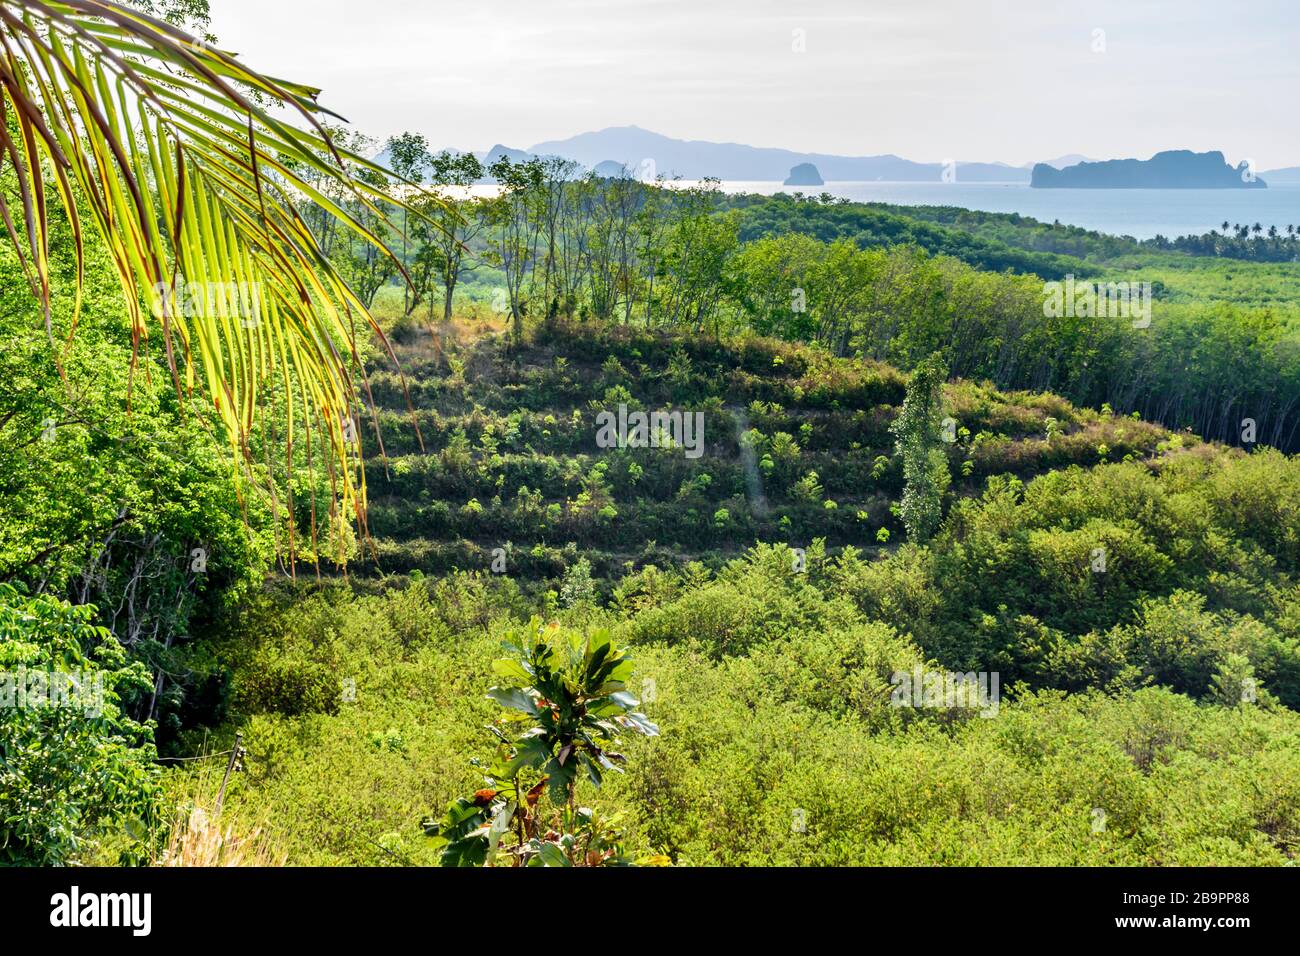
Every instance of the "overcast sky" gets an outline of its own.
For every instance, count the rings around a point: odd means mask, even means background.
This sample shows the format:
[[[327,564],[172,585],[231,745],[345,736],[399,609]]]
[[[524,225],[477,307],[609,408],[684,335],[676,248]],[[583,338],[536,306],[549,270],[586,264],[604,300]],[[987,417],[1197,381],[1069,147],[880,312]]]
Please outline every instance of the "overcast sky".
[[[484,149],[498,142],[518,147],[609,126],[633,124],[671,136],[853,155],[897,154],[911,159],[1024,162],[1077,152],[1096,158],[1143,157],[1165,148],[1222,149],[1230,160],[1253,159],[1260,170],[1300,164],[1300,0],[1210,0],[1063,2],[1054,0],[536,0],[211,0],[214,30],[221,44],[265,72],[321,86],[322,102],[379,139],[408,128],[424,133],[432,146]]]

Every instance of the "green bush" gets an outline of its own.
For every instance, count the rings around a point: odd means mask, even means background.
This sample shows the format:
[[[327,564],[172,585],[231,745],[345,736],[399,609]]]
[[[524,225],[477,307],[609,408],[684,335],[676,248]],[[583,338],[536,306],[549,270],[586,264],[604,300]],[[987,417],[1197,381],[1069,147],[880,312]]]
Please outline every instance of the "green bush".
[[[128,663],[126,652],[107,629],[94,625],[95,608],[71,605],[48,596],[29,596],[9,584],[0,585],[0,862],[31,866],[56,866],[84,862],[101,841],[120,848],[120,863],[140,862],[149,858],[161,825],[157,764],[151,726],[131,720],[123,711],[123,695],[148,691],[153,682],[141,662]],[[78,690],[67,690],[66,679],[78,680]]]
[[[235,685],[235,705],[243,714],[276,713],[291,717],[311,713],[334,713],[338,711],[342,689],[338,678],[327,665],[296,656],[283,656],[268,653],[255,658],[240,676]]]

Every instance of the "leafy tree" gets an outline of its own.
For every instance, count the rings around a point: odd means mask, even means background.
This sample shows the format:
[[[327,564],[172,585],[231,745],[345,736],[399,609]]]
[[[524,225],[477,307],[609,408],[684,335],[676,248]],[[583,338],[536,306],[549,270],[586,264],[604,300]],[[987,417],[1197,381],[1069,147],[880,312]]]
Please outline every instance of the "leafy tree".
[[[461,199],[452,198],[426,211],[432,227],[422,223],[416,226],[422,242],[430,247],[429,258],[442,288],[443,296],[442,318],[445,323],[451,320],[454,293],[465,269],[465,254],[471,243],[476,242],[483,227],[483,218],[479,214],[479,204],[467,198]],[[430,181],[435,185],[464,190],[484,176],[484,167],[473,153],[454,153],[444,150],[433,157],[430,164]]]
[[[662,256],[664,276],[661,286],[659,314],[668,324],[703,331],[711,325],[717,331],[726,288],[729,261],[737,245],[737,225],[732,217],[715,215],[718,182],[706,179],[701,185],[681,190],[674,200],[672,224],[664,237],[665,250]]]
[[[392,169],[402,178],[416,184],[422,183],[431,159],[427,141],[421,133],[405,132],[389,139],[386,144]],[[409,315],[417,306],[428,289],[423,284],[417,289],[412,281],[403,287],[403,315]],[[401,260],[407,262],[410,242],[409,210],[403,207],[401,225]]]
[[[936,530],[942,517],[942,498],[951,481],[947,458],[943,450],[941,434],[942,389],[947,373],[942,358],[936,353],[922,362],[913,373],[908,383],[903,407],[891,428],[896,440],[896,452],[902,459],[905,488],[899,504],[899,513],[911,541],[923,544]]]
[[[578,248],[587,282],[588,298],[593,316],[601,320],[617,320],[626,325],[644,293],[637,257],[647,251],[642,242],[641,231],[647,220],[641,215],[647,191],[644,186],[625,172],[621,175],[604,178],[591,173],[578,185],[585,208],[586,228],[579,237]]]
[[[559,157],[548,157],[540,161],[540,176],[536,188],[537,196],[532,208],[538,231],[538,254],[534,257],[531,282],[545,304],[547,317],[552,319],[562,310],[571,314],[574,291],[570,284],[573,273],[565,268],[565,260],[576,258],[575,247],[580,247],[580,237],[574,236],[572,228],[566,228],[576,202],[574,180],[580,167],[576,162]],[[537,275],[540,268],[540,283]]]
[[[494,231],[488,245],[491,262],[503,271],[514,343],[518,346],[523,341],[524,318],[527,308],[526,280],[531,273],[536,254],[538,223],[534,208],[544,175],[541,161],[533,159],[513,164],[508,156],[503,155],[487,170],[502,185],[502,193],[485,207]]]
[[[593,604],[595,600],[595,586],[591,576],[590,562],[586,558],[582,558],[572,566],[566,570],[559,595],[559,603],[562,608],[574,608]]]
[[[101,834],[129,834],[122,862],[139,862],[148,856],[147,840],[158,824],[159,790],[151,728],[126,717],[121,696],[148,688],[152,682],[142,663],[128,663],[124,649],[105,628],[94,626],[92,606],[73,606],[49,596],[30,596],[12,585],[0,583],[0,821],[0,861],[10,864],[52,866],[76,863]]]

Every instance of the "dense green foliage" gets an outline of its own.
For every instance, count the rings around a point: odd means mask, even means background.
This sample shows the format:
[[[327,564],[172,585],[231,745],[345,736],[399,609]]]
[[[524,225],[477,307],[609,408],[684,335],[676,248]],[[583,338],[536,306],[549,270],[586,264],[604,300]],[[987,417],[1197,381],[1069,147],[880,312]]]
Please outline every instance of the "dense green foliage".
[[[230,463],[201,403],[179,401],[159,357],[148,352],[138,356],[132,373],[132,343],[116,283],[98,250],[87,266],[81,327],[75,340],[51,342],[40,328],[40,308],[25,290],[11,250],[0,248],[0,505],[0,579],[100,609],[97,618],[158,680],[124,691],[131,713],[140,720],[155,720],[163,730],[160,743],[170,742],[183,723],[218,719],[223,672],[192,652],[192,637],[259,583],[270,562],[271,541],[260,497],[241,495]],[[62,283],[55,307],[72,311],[70,286]],[[72,241],[65,227],[57,236],[64,245]]]
[[[695,568],[679,573],[646,572],[627,584],[623,611],[579,607],[565,614],[569,627],[613,627],[636,647],[632,684],[662,736],[627,745],[627,775],[606,776],[600,793],[581,783],[577,795],[617,821],[627,855],[665,854],[679,864],[1170,864],[1282,864],[1300,839],[1300,718],[1261,692],[1253,704],[1198,691],[1201,702],[1161,687],[1082,692],[1018,689],[991,720],[972,712],[890,707],[890,677],[924,662],[926,655],[907,635],[857,609],[854,599],[868,590],[898,618],[917,555],[903,555],[881,567],[812,557],[808,574],[794,573],[785,549],[761,549],[714,576]],[[356,685],[355,701],[334,714],[249,713],[241,724],[251,748],[248,773],[238,780],[231,805],[254,817],[269,807],[294,861],[305,863],[435,862],[442,849],[422,843],[418,824],[428,810],[482,783],[464,764],[497,706],[484,695],[497,678],[488,669],[497,642],[524,627],[512,583],[475,573],[359,598],[335,589],[288,606],[258,608],[240,623],[237,640],[274,648],[298,647]],[[1093,833],[1096,807],[1106,813],[1106,830]]]
[[[153,682],[142,663],[128,663],[124,649],[106,629],[93,624],[94,607],[70,605],[47,596],[32,597],[8,584],[0,584],[0,862],[59,866],[80,859],[100,842],[121,847],[123,863],[148,858],[150,839],[158,822],[158,772],[149,728],[126,715],[123,698],[148,688]]]
[[[839,587],[872,617],[909,631],[925,651],[957,670],[1000,669],[1005,680],[1070,690],[1135,687],[1150,679],[1192,696],[1208,695],[1214,673],[1230,665],[1232,655],[1244,656],[1262,686],[1292,709],[1300,705],[1300,648],[1295,577],[1300,514],[1295,505],[1296,463],[1276,454],[1219,457],[1171,449],[1157,461],[1057,471],[1023,485],[1015,479],[992,479],[981,498],[963,500],[954,508],[941,535],[926,552],[905,551],[874,565],[847,559]]]
[[[446,847],[421,837],[421,820],[456,806],[438,825],[487,841],[506,806],[495,774],[465,764],[499,709],[487,692],[501,683],[499,645],[532,634],[539,607],[571,642],[608,632],[636,658],[628,686],[661,736],[625,744],[626,774],[579,781],[575,797],[620,859],[665,856],[679,864],[1279,864],[1293,858],[1300,834],[1300,702],[1298,462],[1274,451],[1243,454],[1112,415],[1078,411],[1054,396],[1008,395],[962,382],[944,388],[943,411],[956,421],[944,522],[927,545],[882,546],[877,531],[903,530],[889,507],[905,490],[890,425],[907,396],[906,382],[890,371],[767,340],[722,343],[554,327],[522,351],[480,342],[434,377],[412,362],[428,454],[390,457],[391,480],[372,517],[393,537],[380,545],[382,563],[412,571],[360,589],[339,584],[267,594],[230,625],[213,649],[237,672],[236,718],[251,752],[231,795],[233,813],[273,820],[295,863],[438,863]],[[591,448],[593,406],[619,380],[617,399],[645,406],[681,394],[745,409],[762,478],[766,512],[754,506],[735,420],[719,430],[729,444],[690,464],[715,476],[706,484],[687,471],[678,451]],[[916,669],[999,672],[1003,696],[994,718],[973,710],[893,705],[893,677]],[[652,504],[686,484],[699,525],[638,548]],[[448,502],[455,521],[435,544],[410,510],[401,521],[382,518],[388,501]],[[711,520],[714,496],[736,497],[731,515],[783,544],[749,547]],[[876,522],[836,523],[861,500],[823,504],[866,484],[880,497]],[[302,678],[303,694],[255,692],[270,661]],[[820,470],[816,508],[781,511],[801,500],[809,470]],[[507,529],[515,545],[496,574],[492,549]],[[530,483],[527,509],[510,506],[514,481]],[[716,477],[726,461],[736,469],[734,491]],[[862,466],[845,480],[830,466],[837,460]],[[610,381],[598,364],[638,370]],[[693,527],[680,504],[672,527]],[[616,512],[602,531],[597,508]]]

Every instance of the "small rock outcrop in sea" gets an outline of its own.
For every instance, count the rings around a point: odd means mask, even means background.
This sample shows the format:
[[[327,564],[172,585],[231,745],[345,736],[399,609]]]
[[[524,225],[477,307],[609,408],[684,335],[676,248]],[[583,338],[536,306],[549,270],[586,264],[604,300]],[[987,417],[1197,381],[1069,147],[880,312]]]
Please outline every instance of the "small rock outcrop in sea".
[[[791,168],[788,178],[784,180],[784,185],[791,186],[822,186],[824,182],[816,166],[811,163],[800,163]]]

